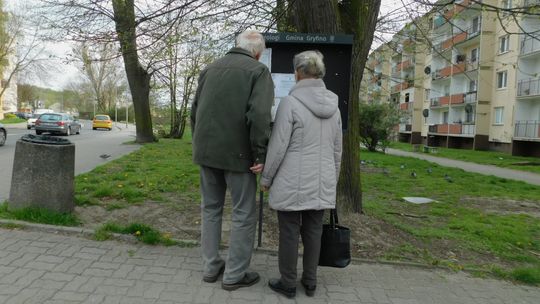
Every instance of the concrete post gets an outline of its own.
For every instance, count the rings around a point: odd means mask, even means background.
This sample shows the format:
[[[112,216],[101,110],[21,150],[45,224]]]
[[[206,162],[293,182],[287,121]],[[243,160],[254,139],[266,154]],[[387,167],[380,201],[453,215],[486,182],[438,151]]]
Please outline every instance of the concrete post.
[[[72,212],[74,208],[74,178],[75,156],[75,145],[68,141],[61,144],[46,144],[31,142],[23,140],[18,140],[16,144],[15,156],[13,166],[9,205],[10,210],[28,207],[39,207],[62,213]]]

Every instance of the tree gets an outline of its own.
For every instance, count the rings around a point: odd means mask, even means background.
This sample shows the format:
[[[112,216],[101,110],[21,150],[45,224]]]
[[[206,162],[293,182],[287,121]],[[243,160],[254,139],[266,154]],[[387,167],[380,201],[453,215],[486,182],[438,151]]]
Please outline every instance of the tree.
[[[372,43],[381,0],[345,0],[341,1],[329,0],[298,0],[294,1],[290,0],[287,7],[291,14],[283,14],[290,17],[281,18],[280,22],[285,23],[284,28],[291,28],[288,23],[292,23],[297,31],[304,32],[316,32],[330,34],[341,32],[354,35],[354,40],[352,53],[350,91],[348,107],[348,125],[352,127],[344,133],[342,167],[338,188],[338,197],[343,203],[346,208],[358,213],[362,211],[362,199],[360,173],[360,156],[359,152],[360,138],[358,128],[353,126],[359,126],[359,91],[366,60]],[[278,10],[283,8],[278,6]]]
[[[360,137],[361,141],[368,150],[374,152],[379,147],[385,150],[388,145],[390,137],[394,128],[399,122],[403,115],[397,107],[388,103],[380,104],[371,104],[361,103],[359,109],[359,123]]]
[[[120,0],[39,0],[46,5],[41,13],[48,16],[50,33],[55,33],[48,38],[79,41],[110,42],[118,43],[123,60],[135,111],[137,142],[141,143],[154,141],[149,98],[151,79],[155,71],[155,58],[151,46],[165,37],[179,24],[190,26],[205,20],[209,22],[225,22],[227,18],[234,20],[245,14],[234,14],[241,10],[248,11],[254,5],[256,1],[240,1],[218,0],[211,1],[199,0],[156,0],[152,1]]]
[[[44,76],[53,69],[49,64],[49,55],[37,35],[39,31],[39,21],[35,28],[26,23],[26,16],[5,12],[0,7],[0,78],[2,78],[2,84],[0,87],[0,101],[8,88],[14,82],[18,75],[20,76],[24,73],[28,74],[29,78]]]
[[[107,113],[112,109],[114,109],[119,97],[123,94],[124,89],[124,78],[121,74],[121,70],[117,62],[113,48],[113,44],[109,43],[105,43],[91,47],[88,43],[81,43],[73,49],[73,53],[76,60],[80,62],[80,70],[85,77],[88,85],[84,87],[89,88],[95,102],[98,110],[103,113]]]

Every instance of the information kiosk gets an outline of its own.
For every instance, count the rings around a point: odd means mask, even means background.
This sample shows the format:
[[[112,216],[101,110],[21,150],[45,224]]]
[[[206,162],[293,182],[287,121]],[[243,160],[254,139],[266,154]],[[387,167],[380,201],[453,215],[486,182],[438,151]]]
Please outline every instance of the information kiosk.
[[[326,74],[323,79],[327,88],[339,96],[339,107],[341,114],[343,130],[347,129],[348,116],[347,105],[349,97],[349,91],[353,35],[336,35],[316,34],[294,33],[263,33],[266,43],[267,48],[259,60],[267,65],[272,75],[275,87],[275,102],[272,111],[273,117],[281,99],[288,95],[289,91],[295,84],[293,61],[294,55],[303,51],[310,50],[319,50],[324,56],[324,61],[326,68]]]

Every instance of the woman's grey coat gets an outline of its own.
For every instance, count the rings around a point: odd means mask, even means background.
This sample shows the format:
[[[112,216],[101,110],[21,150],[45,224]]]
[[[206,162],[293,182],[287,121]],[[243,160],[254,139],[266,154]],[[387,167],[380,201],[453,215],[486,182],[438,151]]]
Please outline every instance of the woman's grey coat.
[[[305,79],[298,82],[291,90],[289,95],[280,102],[270,140],[264,169],[261,180],[261,185],[270,187],[269,194],[270,208],[281,211],[318,210],[335,208],[337,180],[339,176],[342,148],[342,134],[340,113],[338,107],[338,99],[337,95],[326,89],[324,82],[320,79]]]

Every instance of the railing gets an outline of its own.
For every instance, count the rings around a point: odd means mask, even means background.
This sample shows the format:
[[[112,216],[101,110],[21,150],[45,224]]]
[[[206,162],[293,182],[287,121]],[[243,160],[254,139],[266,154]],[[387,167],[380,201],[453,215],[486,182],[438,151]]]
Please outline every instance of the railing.
[[[527,96],[531,96],[540,95],[540,78],[536,79],[532,79],[520,80],[518,83],[517,97]]]
[[[474,122],[469,122],[467,123],[454,123],[450,124],[446,123],[442,124],[437,124],[428,126],[428,133],[449,134],[453,134],[460,135],[458,134],[471,135],[475,135],[475,126]]]
[[[477,101],[477,92],[475,91],[471,91],[473,92],[469,92],[465,93],[464,103],[476,103]]]
[[[401,110],[405,110],[409,111],[413,109],[413,106],[414,102],[407,102],[399,104],[399,107]]]
[[[528,121],[516,121],[515,126],[515,130],[514,137],[527,138],[536,138],[534,139],[540,138],[540,121],[530,120],[526,120]]]
[[[475,61],[470,61],[468,60],[466,64],[467,64],[466,69],[468,71],[472,71],[477,70],[479,66],[479,62],[477,58]]]
[[[472,39],[473,38],[479,35],[481,31],[481,23],[479,23],[479,24],[476,28],[472,26],[466,30],[467,35],[466,40]]]
[[[474,135],[475,133],[475,126],[474,122],[469,122],[471,123],[466,123],[462,124],[462,133],[460,134],[470,135]]]
[[[407,89],[413,86],[414,85],[414,81],[410,80],[403,82],[393,86],[391,89],[391,93],[396,93],[403,90]]]
[[[536,35],[532,36],[528,36],[524,38],[521,42],[520,55],[524,55],[540,51],[540,35]]]

